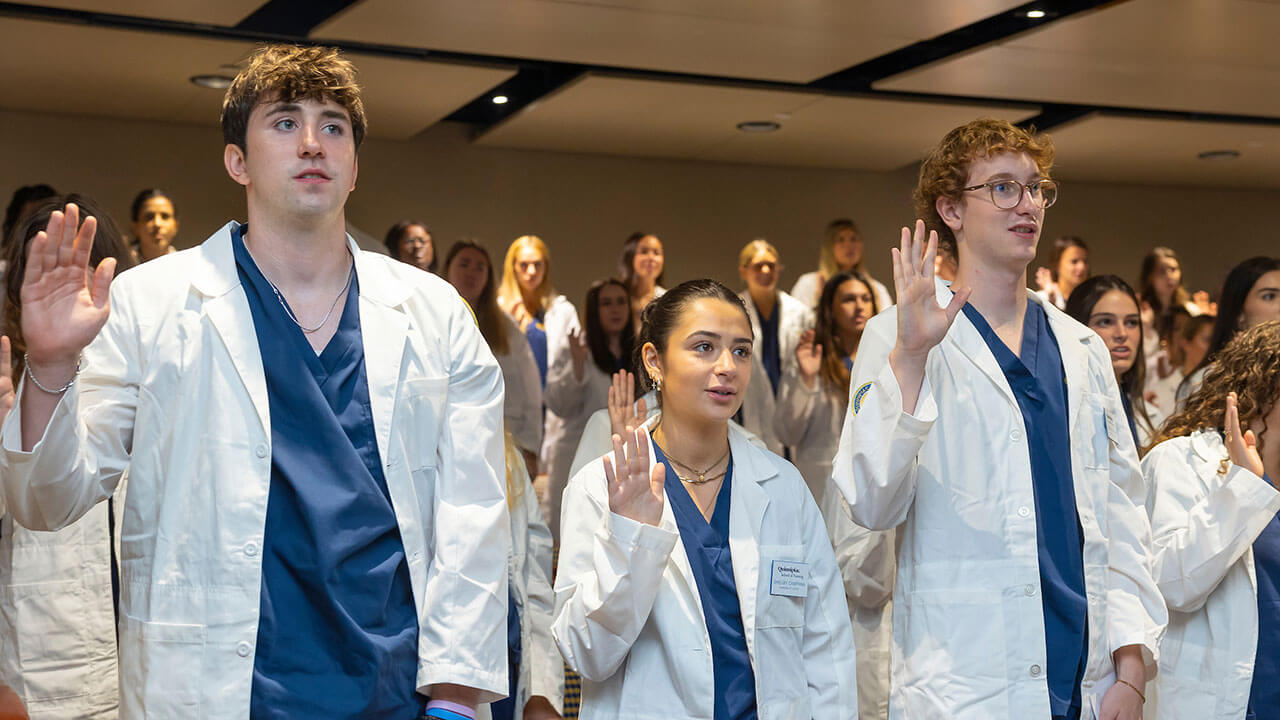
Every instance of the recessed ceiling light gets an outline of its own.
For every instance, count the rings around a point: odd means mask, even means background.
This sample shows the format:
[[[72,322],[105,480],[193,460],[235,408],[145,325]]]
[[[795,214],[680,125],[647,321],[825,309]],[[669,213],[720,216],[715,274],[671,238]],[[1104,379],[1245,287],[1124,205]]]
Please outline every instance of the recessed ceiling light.
[[[509,103],[509,98],[504,95],[496,95],[492,98],[492,102],[499,105]]]
[[[1032,19],[1040,19],[1046,17],[1046,12],[1042,10],[1030,10],[1025,13],[1025,17]]]
[[[779,130],[781,126],[779,123],[772,121],[748,121],[737,124],[737,129],[745,133],[767,133]]]
[[[1229,149],[1213,150],[1200,152],[1197,157],[1202,160],[1216,161],[1225,160],[1232,160],[1240,157],[1240,151]]]
[[[193,84],[203,88],[222,90],[228,88],[233,80],[231,76],[212,74],[198,75],[190,77],[189,81]]]

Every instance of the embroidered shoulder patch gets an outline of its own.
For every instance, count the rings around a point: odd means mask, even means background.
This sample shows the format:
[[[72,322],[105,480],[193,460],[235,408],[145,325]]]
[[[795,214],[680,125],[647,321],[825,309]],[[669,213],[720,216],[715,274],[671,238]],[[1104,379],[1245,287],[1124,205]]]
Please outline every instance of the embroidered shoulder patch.
[[[852,410],[855,415],[859,412],[865,396],[869,391],[872,384],[871,382],[867,382],[857,389],[857,391],[853,394],[851,402]]]

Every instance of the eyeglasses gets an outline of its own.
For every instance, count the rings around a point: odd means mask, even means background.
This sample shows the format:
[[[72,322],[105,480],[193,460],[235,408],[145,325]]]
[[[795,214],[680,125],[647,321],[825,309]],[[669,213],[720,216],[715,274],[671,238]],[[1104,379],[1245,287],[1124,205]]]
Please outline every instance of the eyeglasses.
[[[1003,179],[963,188],[962,191],[970,191],[985,188],[989,189],[992,203],[999,209],[1013,209],[1020,203],[1024,191],[1028,194],[1034,204],[1043,209],[1047,209],[1055,203],[1058,195],[1058,187],[1055,181],[1049,180],[1037,180],[1025,185],[1015,180],[1009,179]]]

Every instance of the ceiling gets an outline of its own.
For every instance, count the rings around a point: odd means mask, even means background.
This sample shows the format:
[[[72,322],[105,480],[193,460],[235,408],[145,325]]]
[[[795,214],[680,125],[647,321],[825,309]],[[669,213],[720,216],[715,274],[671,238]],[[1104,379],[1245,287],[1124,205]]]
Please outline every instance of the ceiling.
[[[0,108],[214,125],[222,93],[190,85],[191,75],[231,72],[258,40],[334,43],[348,52],[361,71],[372,137],[404,140],[443,120],[471,123],[480,145],[766,165],[826,167],[882,171],[910,166],[950,127],[984,114],[1051,130],[1059,149],[1059,174],[1078,180],[1199,186],[1280,188],[1280,54],[1271,48],[1280,20],[1280,0],[967,0],[788,0],[303,0],[65,0],[29,3],[0,2],[0,65],[9,69]],[[776,121],[777,132],[747,135],[736,128],[741,121]],[[1204,161],[1199,152],[1236,149],[1237,159]],[[501,106],[490,101],[499,93],[511,99]]]

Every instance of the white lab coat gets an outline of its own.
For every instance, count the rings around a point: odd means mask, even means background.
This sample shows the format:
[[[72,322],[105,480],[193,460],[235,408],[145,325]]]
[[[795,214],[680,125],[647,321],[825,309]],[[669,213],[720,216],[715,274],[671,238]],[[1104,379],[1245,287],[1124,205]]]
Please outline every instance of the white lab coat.
[[[520,447],[536,455],[540,452],[543,429],[543,389],[536,361],[527,337],[507,314],[499,313],[508,344],[508,353],[496,356],[504,378],[504,421],[506,430],[511,433]]]
[[[548,305],[544,315],[544,328],[547,338],[547,384],[551,383],[552,378],[558,367],[573,363],[569,346],[571,332],[581,328],[576,308],[562,295],[557,295]],[[540,457],[541,470],[548,473],[548,515],[553,521],[551,525],[553,534],[558,540],[558,523],[554,522],[560,503],[560,498],[563,493],[564,481],[553,482],[550,468],[559,449],[565,447],[565,436],[573,433],[572,429],[566,427],[566,419],[561,417],[548,406],[544,416],[544,429]],[[543,402],[547,402],[547,387],[543,387]],[[568,445],[570,453],[575,445]]]
[[[584,428],[592,413],[603,408],[607,411],[608,391],[611,384],[611,375],[599,369],[589,355],[585,361],[582,381],[574,376],[572,357],[566,352],[559,363],[549,370],[544,397],[549,413],[553,413],[560,422],[553,442],[549,449],[547,485],[551,527],[555,538],[559,540],[560,514],[564,490],[570,476],[569,471]]]
[[[824,285],[820,271],[812,271],[802,275],[795,283],[790,294],[811,308],[817,308]],[[875,297],[878,310],[882,311],[894,304],[892,296],[885,285],[864,272],[870,283],[872,291]]]
[[[524,460],[513,441],[507,445],[506,471],[510,476],[508,503],[512,537],[512,550],[508,565],[508,585],[520,613],[521,665],[516,694],[514,720],[522,720],[525,706],[532,696],[546,697],[558,711],[563,713],[563,662],[550,631],[555,599],[550,583],[552,559],[552,537],[544,519]],[[492,717],[488,703],[477,708],[477,720],[487,720]]]
[[[119,694],[107,503],[99,504],[70,526],[55,532],[31,531],[17,525],[11,516],[0,517],[0,682],[14,689],[24,701],[31,720],[64,720],[68,718],[106,720],[118,717]]]
[[[603,462],[594,462],[572,478],[565,496],[565,516],[574,518],[563,530],[556,589],[557,610],[552,632],[569,666],[582,675],[582,720],[666,720],[670,718],[709,720],[713,717],[713,669],[710,644],[696,583],[668,502],[659,527],[643,525],[609,512]],[[830,543],[818,511],[793,466],[751,443],[745,433],[731,426],[729,436],[734,468],[730,510],[730,541],[736,583],[756,687],[760,720],[787,718],[856,718],[856,695],[849,679],[855,676],[855,659],[843,592]],[[770,595],[771,561],[778,559],[807,562],[808,593],[805,599]]]
[[[1170,610],[1168,630],[1162,643],[1159,673],[1147,694],[1146,717],[1153,720],[1242,720],[1248,706],[1258,638],[1258,606],[1252,543],[1280,509],[1280,493],[1262,478],[1235,464],[1219,473],[1228,452],[1218,431],[1202,431],[1162,442],[1143,459],[1142,467],[1150,488],[1147,504],[1155,543],[1154,563],[1156,579]]]
[[[756,361],[751,363],[751,379],[743,400],[741,411],[742,425],[763,440],[767,448],[781,456],[784,452],[784,443],[777,436],[774,426],[776,402],[772,386],[761,361],[763,338],[757,310],[748,291],[743,291],[740,296],[745,304],[754,335],[753,354]],[[779,290],[774,312],[780,313],[778,339],[781,364],[781,380],[798,373],[795,351],[802,333],[814,326],[814,312],[803,303]]]
[[[774,427],[781,442],[792,448],[792,458],[821,509],[844,582],[857,656],[859,720],[882,720],[888,717],[890,654],[892,639],[891,600],[896,565],[893,530],[868,530],[855,524],[845,501],[831,479],[832,460],[838,447],[841,424],[848,401],[829,390],[820,377],[812,389],[806,387],[797,372],[784,377],[778,398]]]
[[[869,321],[853,367],[852,398],[832,472],[856,522],[870,529],[889,529],[905,523],[899,534],[897,579],[894,594],[894,646],[891,718],[1017,719],[1049,716],[1044,623],[1038,562],[1034,491],[1023,417],[1001,369],[974,325],[960,313],[942,342],[929,353],[925,377],[914,415],[902,411],[901,392],[887,358],[896,340],[896,307]],[[1088,610],[1088,658],[1082,684],[1083,718],[1096,717],[1102,695],[1114,682],[1113,650],[1138,644],[1151,674],[1167,615],[1149,568],[1150,528],[1142,506],[1146,493],[1105,344],[1095,333],[1028,292],[1029,300],[1043,305],[1060,348],[1067,381],[1073,483],[1084,547],[1083,558]],[[937,282],[937,302],[946,305],[952,296],[945,283]]]
[[[54,411],[45,435],[30,453],[21,452],[20,400],[3,424],[0,463],[8,509],[19,522],[34,529],[56,529],[74,522],[113,490],[126,466],[130,468],[121,542],[120,684],[122,717],[248,718],[260,596],[262,540],[272,464],[266,382],[251,315],[231,250],[231,222],[198,248],[153,260],[117,278],[111,289],[111,315],[103,330],[84,352],[82,373]],[[506,694],[506,563],[511,537],[503,490],[502,376],[465,303],[442,279],[377,254],[362,252],[348,239],[360,281],[359,307],[371,407],[378,447],[407,559],[419,624],[418,689],[446,682],[477,688],[484,702]]]

